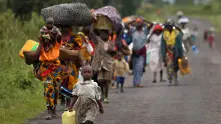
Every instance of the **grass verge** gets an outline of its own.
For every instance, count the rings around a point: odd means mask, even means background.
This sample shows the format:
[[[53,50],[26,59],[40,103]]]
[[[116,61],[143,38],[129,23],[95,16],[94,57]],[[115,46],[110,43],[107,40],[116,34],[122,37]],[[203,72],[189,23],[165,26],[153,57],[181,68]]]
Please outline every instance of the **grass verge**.
[[[33,117],[44,110],[43,87],[41,83],[32,75],[32,67],[26,65],[23,59],[19,58],[18,53],[19,51],[27,40],[30,39],[36,40],[39,32],[40,27],[44,24],[42,19],[34,13],[31,20],[26,22],[22,23],[18,20],[14,20],[13,15],[11,11],[10,11],[0,13],[0,56],[0,101],[1,99],[0,106],[0,120],[1,124],[23,124],[25,120]]]

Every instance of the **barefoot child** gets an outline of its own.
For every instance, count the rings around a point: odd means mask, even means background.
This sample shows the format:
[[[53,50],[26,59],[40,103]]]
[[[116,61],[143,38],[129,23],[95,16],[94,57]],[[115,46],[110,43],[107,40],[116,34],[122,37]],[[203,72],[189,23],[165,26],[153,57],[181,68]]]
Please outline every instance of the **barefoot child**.
[[[72,110],[73,105],[76,112],[76,118],[77,124],[93,124],[94,121],[97,114],[97,110],[99,109],[99,111],[102,115],[103,111],[104,113],[102,105],[100,98],[101,99],[100,87],[97,84],[97,83],[92,80],[92,78],[93,72],[91,66],[87,65],[82,68],[82,75],[84,79],[84,81],[81,81],[76,84],[73,90],[73,98],[70,105],[69,110]]]
[[[130,73],[132,73],[129,68],[129,66],[127,62],[123,59],[123,55],[120,51],[117,55],[117,60],[115,60],[114,65],[114,73],[116,77],[117,87],[118,89],[120,84],[120,89],[121,93],[124,92],[123,85],[124,85],[125,75],[127,72]]]

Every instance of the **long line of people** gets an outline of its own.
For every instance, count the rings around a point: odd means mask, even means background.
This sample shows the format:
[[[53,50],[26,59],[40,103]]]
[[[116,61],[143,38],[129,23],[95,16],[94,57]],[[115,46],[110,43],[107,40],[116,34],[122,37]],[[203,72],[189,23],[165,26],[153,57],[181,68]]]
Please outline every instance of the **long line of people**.
[[[120,15],[114,7],[108,6],[95,10],[91,10],[92,21],[90,26],[85,26],[82,30],[77,33],[73,33],[72,25],[56,25],[55,21],[52,17],[46,18],[46,24],[40,31],[39,43],[34,51],[27,51],[23,48],[21,54],[25,59],[26,63],[34,65],[34,73],[37,78],[44,82],[44,95],[48,112],[45,119],[49,120],[56,117],[56,109],[59,98],[63,100],[62,104],[66,103],[66,109],[70,112],[76,112],[76,124],[93,124],[99,108],[100,113],[104,113],[102,103],[109,103],[108,95],[110,85],[113,79],[116,79],[118,89],[120,84],[120,91],[124,92],[125,73],[133,74],[133,79],[132,84],[134,88],[142,88],[143,86],[142,78],[145,73],[145,69],[148,61],[150,69],[153,73],[153,83],[157,83],[157,73],[160,72],[160,81],[163,82],[167,81],[163,77],[163,71],[165,66],[167,72],[169,85],[173,83],[177,85],[179,84],[178,73],[181,64],[186,63],[186,56],[190,46],[195,53],[199,52],[194,44],[192,36],[189,30],[186,26],[189,21],[187,18],[179,17],[179,21],[180,27],[176,26],[173,20],[169,19],[163,24],[150,22],[141,17],[132,17],[135,19],[127,23],[122,24]],[[150,54],[146,54],[148,50]],[[187,68],[188,66],[183,67]]]

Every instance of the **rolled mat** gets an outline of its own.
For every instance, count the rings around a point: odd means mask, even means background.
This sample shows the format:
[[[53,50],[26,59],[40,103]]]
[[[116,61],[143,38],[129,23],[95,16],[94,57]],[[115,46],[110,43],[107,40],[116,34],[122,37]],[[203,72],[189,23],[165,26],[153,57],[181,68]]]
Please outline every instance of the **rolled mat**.
[[[41,14],[43,17],[45,19],[49,17],[51,17],[53,18],[56,25],[69,25],[86,26],[91,24],[92,22],[92,16],[90,10],[86,4],[78,3],[67,3],[65,4],[61,4],[48,7],[41,10]]]

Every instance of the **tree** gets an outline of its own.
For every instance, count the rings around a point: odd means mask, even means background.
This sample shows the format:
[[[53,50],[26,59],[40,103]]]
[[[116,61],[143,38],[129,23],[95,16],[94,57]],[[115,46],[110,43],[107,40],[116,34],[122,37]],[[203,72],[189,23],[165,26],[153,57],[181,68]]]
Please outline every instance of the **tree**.
[[[5,0],[0,0],[0,12],[2,12],[6,10],[7,8],[7,1]]]
[[[122,16],[127,16],[136,14],[136,10],[139,8],[142,1],[143,0],[135,0],[137,1],[133,0],[120,0],[116,1],[112,0],[113,5],[116,6],[117,10],[118,9]]]
[[[104,3],[107,4],[107,2],[108,1],[110,0],[108,0],[74,0],[72,1],[76,3],[77,2],[86,3],[84,4],[88,5],[89,8],[93,8],[96,9],[101,7],[104,6]],[[106,1],[105,3],[104,1],[105,1]]]
[[[54,5],[59,4],[66,3],[70,3],[74,1],[72,0],[35,0],[34,5],[34,11],[38,12],[40,14],[42,8],[43,8]]]
[[[32,13],[34,4],[34,0],[25,0],[21,1],[15,0],[8,0],[7,5],[8,3],[9,8],[10,6],[14,14],[15,18],[19,18],[18,17],[23,21],[31,18]]]

